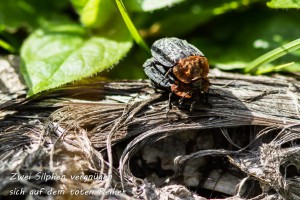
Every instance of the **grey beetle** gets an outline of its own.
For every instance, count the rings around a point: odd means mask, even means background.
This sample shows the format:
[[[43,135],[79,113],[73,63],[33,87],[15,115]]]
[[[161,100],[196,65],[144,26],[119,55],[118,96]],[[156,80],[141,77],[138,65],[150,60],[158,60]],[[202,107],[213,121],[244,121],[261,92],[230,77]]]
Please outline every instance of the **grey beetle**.
[[[202,99],[201,96],[205,97],[207,104],[208,100],[209,87],[211,85],[208,77],[209,67],[208,61],[204,54],[194,46],[183,40],[176,38],[162,38],[162,39],[155,41],[151,48],[151,53],[153,57],[146,61],[143,66],[145,72],[151,81],[152,85],[156,88],[162,89],[170,92],[169,97],[169,110],[171,106],[170,100],[173,93],[180,97],[180,104],[185,99],[193,99],[189,110],[193,110],[195,103]]]
[[[144,70],[144,71],[151,81],[152,85],[156,88],[157,88],[169,91],[171,86],[175,81],[174,77],[170,74],[168,74],[168,69],[163,66],[159,63],[153,58],[147,59],[143,66]]]
[[[151,48],[151,53],[155,60],[166,67],[171,67],[177,64],[177,62],[181,59],[186,58],[190,56],[204,56],[204,54],[194,46],[188,43],[187,41],[172,37],[173,38],[163,38],[154,42]]]

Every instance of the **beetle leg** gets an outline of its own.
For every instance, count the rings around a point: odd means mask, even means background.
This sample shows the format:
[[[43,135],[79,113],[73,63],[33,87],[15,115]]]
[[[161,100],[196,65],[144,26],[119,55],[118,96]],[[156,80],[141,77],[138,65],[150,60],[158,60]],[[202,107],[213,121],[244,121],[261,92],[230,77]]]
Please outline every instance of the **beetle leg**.
[[[166,78],[172,70],[172,68],[170,68],[166,73],[164,76]]]
[[[174,92],[171,92],[169,93],[168,106],[168,113],[172,108],[171,100],[173,93]]]
[[[182,105],[183,103],[184,97],[181,97],[179,101],[179,104]]]
[[[159,85],[166,79],[164,78],[168,78],[167,77],[170,73],[172,69],[171,67],[165,74],[164,77],[158,84]]]
[[[171,100],[173,92],[170,92],[169,94],[168,103],[168,107],[166,113],[166,117],[172,108]]]
[[[209,91],[211,89],[208,89],[208,90],[205,94],[204,92],[205,98],[205,102],[208,103],[209,95]]]
[[[180,98],[179,103],[181,105],[182,105],[185,98],[187,94],[187,93],[182,97]]]
[[[191,113],[194,109],[195,103],[198,101],[194,100],[193,100],[190,106],[190,111]]]
[[[196,93],[196,91],[194,91],[192,97],[192,102],[190,106],[190,111],[191,113],[194,109],[196,103],[198,102],[199,98],[199,94]]]
[[[209,90],[203,94],[206,96],[204,96],[205,98],[205,102],[206,106],[210,107],[208,108],[213,108],[212,104],[208,102],[210,101],[208,101],[209,99]]]

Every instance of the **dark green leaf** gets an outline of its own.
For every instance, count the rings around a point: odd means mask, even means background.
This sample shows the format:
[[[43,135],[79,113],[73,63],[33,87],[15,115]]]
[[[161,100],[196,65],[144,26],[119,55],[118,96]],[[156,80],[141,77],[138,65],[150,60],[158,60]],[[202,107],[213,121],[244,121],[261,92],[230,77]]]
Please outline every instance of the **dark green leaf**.
[[[67,20],[68,18],[62,11],[68,4],[68,0],[57,0],[45,1],[41,2],[40,0],[5,0],[0,2],[0,25],[5,25],[6,29],[12,32],[16,31],[16,29],[20,27],[24,27],[28,29],[32,29],[37,27],[45,23],[49,23],[51,21],[59,21],[61,22]]]

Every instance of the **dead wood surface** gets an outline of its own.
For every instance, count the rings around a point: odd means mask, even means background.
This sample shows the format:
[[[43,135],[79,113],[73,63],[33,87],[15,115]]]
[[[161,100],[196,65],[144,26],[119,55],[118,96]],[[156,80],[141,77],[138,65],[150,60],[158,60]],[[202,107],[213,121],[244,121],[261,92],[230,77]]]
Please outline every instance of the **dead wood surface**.
[[[108,191],[114,189],[122,192],[113,194],[116,199],[216,199],[220,198],[235,199],[300,199],[298,170],[299,166],[299,140],[300,136],[299,101],[300,84],[297,79],[281,76],[272,77],[258,76],[254,77],[212,70],[209,76],[212,84],[209,96],[209,104],[199,102],[193,111],[189,111],[189,101],[179,104],[177,98],[172,99],[172,109],[167,113],[169,95],[155,92],[149,85],[148,81],[89,82],[64,87],[26,100],[24,91],[16,93],[2,93],[0,130],[0,196],[7,197],[14,188],[22,188],[26,191],[24,197],[31,191],[43,188],[47,191],[54,189],[64,191],[58,198],[65,199],[79,199],[83,198],[94,199],[103,196],[102,187]],[[111,177],[74,180],[73,175],[104,175]],[[58,175],[49,181],[37,180],[37,172]],[[73,188],[95,192],[90,196],[71,195]],[[11,179],[12,173],[22,175],[31,174],[30,179]],[[31,195],[35,199],[50,197]]]

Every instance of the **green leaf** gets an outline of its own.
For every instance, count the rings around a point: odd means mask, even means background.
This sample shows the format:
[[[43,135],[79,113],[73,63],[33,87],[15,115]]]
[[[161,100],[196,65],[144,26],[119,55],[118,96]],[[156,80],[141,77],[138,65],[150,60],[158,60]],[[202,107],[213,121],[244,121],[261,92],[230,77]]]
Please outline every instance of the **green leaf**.
[[[83,28],[77,25],[63,25],[49,28],[48,30],[44,30],[40,29],[34,32],[26,41],[21,48],[22,68],[22,73],[30,89],[28,93],[29,96],[40,92],[46,90],[54,88],[73,81],[85,78],[109,68],[116,63],[128,52],[132,45],[132,40],[128,32],[121,22],[112,25],[113,28],[104,33],[100,33],[91,37],[88,37]]]
[[[68,0],[59,0],[43,1],[42,4],[40,0],[5,0],[0,2],[0,25],[5,25],[6,29],[11,32],[15,32],[18,28],[23,27],[27,28],[27,29],[31,30],[41,25],[46,22],[53,21],[66,21],[69,17],[61,11],[66,8],[68,4]]]
[[[111,0],[71,0],[71,2],[80,16],[80,20],[86,27],[97,28],[103,27],[111,18],[114,12],[113,1]]]
[[[133,11],[143,12],[147,12],[172,6],[172,5],[180,3],[187,0],[126,0],[126,6],[127,8]]]
[[[300,7],[300,0],[271,0],[271,1],[267,3],[267,6],[271,8],[285,8],[283,9],[290,8],[295,8],[299,9]]]

